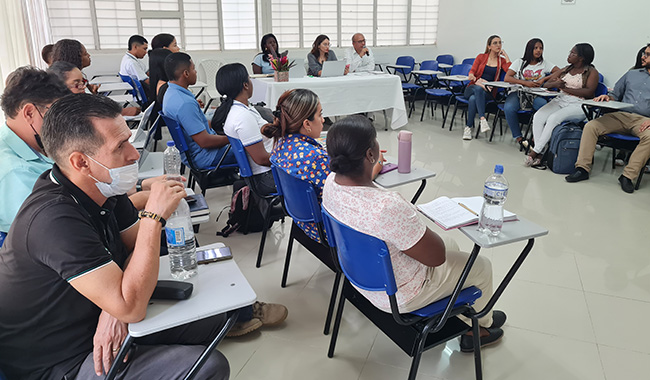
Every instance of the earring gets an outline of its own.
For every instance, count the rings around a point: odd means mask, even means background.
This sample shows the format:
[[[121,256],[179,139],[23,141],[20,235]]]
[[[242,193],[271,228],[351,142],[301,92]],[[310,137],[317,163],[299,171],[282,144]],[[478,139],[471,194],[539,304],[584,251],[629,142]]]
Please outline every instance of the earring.
[[[373,159],[369,161],[372,163],[370,164],[375,164],[375,160]]]

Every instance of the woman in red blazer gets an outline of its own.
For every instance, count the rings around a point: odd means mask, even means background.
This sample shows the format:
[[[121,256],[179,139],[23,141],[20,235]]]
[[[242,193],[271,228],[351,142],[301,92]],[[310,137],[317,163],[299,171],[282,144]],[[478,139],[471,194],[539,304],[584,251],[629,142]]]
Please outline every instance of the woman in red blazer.
[[[468,113],[467,124],[464,130],[463,137],[464,140],[471,140],[474,126],[474,120],[477,112],[480,118],[480,124],[481,132],[485,133],[490,131],[490,127],[485,118],[485,108],[487,100],[493,98],[494,93],[489,93],[485,88],[484,83],[499,80],[500,74],[506,72],[510,65],[511,61],[507,54],[502,48],[502,42],[499,36],[493,35],[488,38],[485,53],[481,54],[477,56],[469,73],[470,85],[465,89],[464,97],[469,100],[468,107]]]

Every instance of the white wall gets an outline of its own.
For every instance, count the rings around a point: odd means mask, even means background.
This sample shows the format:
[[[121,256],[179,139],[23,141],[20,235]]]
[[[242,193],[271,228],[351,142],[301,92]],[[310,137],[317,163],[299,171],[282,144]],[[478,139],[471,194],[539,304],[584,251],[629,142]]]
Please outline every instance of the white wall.
[[[544,57],[560,67],[566,66],[566,59],[569,51],[575,43],[589,42],[595,49],[595,66],[605,77],[605,83],[610,87],[628,69],[633,66],[637,51],[650,41],[648,0],[576,0],[576,5],[563,5],[560,0],[441,0],[438,36],[438,48],[440,52],[453,54],[458,61],[484,52],[487,39],[492,34],[500,35],[504,42],[503,47],[513,60],[523,55],[526,42],[533,37],[541,38],[545,45]]]
[[[412,55],[419,61],[433,59],[439,54],[452,54],[458,62],[467,57],[473,57],[484,51],[487,38],[492,34],[499,34],[504,41],[504,48],[513,60],[522,56],[526,43],[530,38],[539,37],[545,42],[544,57],[561,68],[565,65],[568,52],[575,43],[586,42],[593,44],[596,54],[594,64],[605,77],[605,83],[610,87],[633,64],[639,48],[650,41],[649,14],[647,10],[647,0],[577,0],[575,5],[562,5],[560,0],[440,0],[440,13],[437,46],[430,46],[374,48],[376,63],[394,62],[399,55]],[[117,71],[123,52],[101,53],[91,51],[93,64],[84,71],[91,77],[98,73],[113,73]],[[250,69],[250,63],[257,52],[252,50],[213,52],[207,51],[195,52],[189,51],[195,62],[208,58],[215,58],[227,62],[242,62]],[[308,49],[291,49],[289,57],[304,58]],[[343,47],[336,50],[338,57],[344,56]]]

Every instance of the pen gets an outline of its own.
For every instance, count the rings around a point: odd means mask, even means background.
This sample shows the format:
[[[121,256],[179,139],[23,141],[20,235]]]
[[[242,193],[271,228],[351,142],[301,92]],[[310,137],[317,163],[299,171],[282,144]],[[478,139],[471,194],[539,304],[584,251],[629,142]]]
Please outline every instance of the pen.
[[[459,205],[478,217],[479,216],[476,212],[472,210],[462,203],[458,203]]]

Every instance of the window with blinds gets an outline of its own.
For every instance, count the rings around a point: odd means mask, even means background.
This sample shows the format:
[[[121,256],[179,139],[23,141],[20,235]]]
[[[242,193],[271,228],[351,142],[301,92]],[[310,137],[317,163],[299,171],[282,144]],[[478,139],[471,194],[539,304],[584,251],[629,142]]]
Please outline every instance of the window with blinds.
[[[313,43],[318,35],[323,34],[328,36],[332,47],[338,46],[338,11],[337,0],[302,0],[303,37],[303,46],[306,48],[311,48]]]
[[[295,48],[310,48],[318,34],[328,35],[332,46],[350,47],[352,34],[359,32],[364,34],[368,46],[393,46],[435,44],[437,36],[439,0],[266,0],[262,3],[258,0],[45,0],[53,40],[68,38],[78,39],[89,49],[125,49],[127,38],[134,34],[141,34],[149,39],[159,32],[173,33],[184,50],[259,49],[259,32],[269,30],[277,36],[281,50]]]
[[[437,40],[438,12],[439,4],[439,0],[411,0],[411,11],[410,34],[410,39],[409,44],[414,45],[435,44]]]
[[[47,9],[53,41],[66,38],[75,39],[81,41],[87,49],[96,49],[90,4],[90,0],[46,0]]]
[[[377,0],[377,40],[375,44],[377,46],[406,45],[407,41],[408,9],[408,0]]]
[[[366,44],[371,47],[374,43],[373,37],[374,15],[374,0],[355,0],[353,1],[346,1],[341,3],[341,41],[340,45],[345,47],[352,46],[352,36],[356,33],[362,33],[366,40]]]
[[[289,48],[300,48],[300,15],[299,0],[271,0],[271,29],[278,40],[279,49],[282,51]]]
[[[128,41],[129,37],[138,33],[138,29],[135,5],[135,0],[95,0],[95,7],[97,27],[100,49],[127,49]]]
[[[220,50],[221,46],[220,42],[219,17],[218,5],[216,0],[183,0],[183,8],[185,41],[183,46],[188,50]]]
[[[222,0],[222,17],[223,23],[224,45],[224,49],[255,49],[258,44],[256,32],[256,13],[255,0]]]

